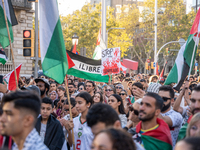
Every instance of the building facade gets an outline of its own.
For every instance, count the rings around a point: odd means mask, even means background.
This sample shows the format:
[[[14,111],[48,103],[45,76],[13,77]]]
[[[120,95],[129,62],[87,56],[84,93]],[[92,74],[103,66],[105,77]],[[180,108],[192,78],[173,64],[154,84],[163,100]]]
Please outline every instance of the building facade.
[[[14,10],[18,23],[18,25],[13,26],[13,31],[14,41],[12,44],[13,51],[14,55],[15,66],[17,66],[21,63],[22,63],[21,72],[20,71],[20,76],[29,76],[33,74],[33,59],[32,61],[30,57],[23,57],[23,30],[28,29],[33,29],[33,16],[34,10],[32,10],[32,3],[27,2],[27,0],[11,0],[13,5]],[[12,59],[10,50],[10,46],[9,46],[4,49],[4,50],[8,58],[8,60],[6,64],[4,65],[0,64],[0,74],[6,74],[11,71],[13,70]],[[1,46],[0,44],[0,48],[2,48]]]

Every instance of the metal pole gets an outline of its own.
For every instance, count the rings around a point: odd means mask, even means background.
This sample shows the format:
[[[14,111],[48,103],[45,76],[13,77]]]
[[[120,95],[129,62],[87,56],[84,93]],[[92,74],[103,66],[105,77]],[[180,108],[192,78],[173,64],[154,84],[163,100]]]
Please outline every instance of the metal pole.
[[[196,0],[196,11],[197,13],[198,5],[198,0]]]
[[[35,2],[35,64],[34,73],[34,77],[37,78],[38,76],[38,2]]]
[[[106,0],[102,0],[102,26],[101,24],[102,33],[101,31],[102,35],[103,41],[106,42]]]
[[[155,21],[154,25],[155,35],[155,44],[154,57],[155,66],[154,70],[154,74],[156,74],[156,69],[157,65],[156,67],[157,57],[156,58],[157,50],[157,0],[155,0]]]

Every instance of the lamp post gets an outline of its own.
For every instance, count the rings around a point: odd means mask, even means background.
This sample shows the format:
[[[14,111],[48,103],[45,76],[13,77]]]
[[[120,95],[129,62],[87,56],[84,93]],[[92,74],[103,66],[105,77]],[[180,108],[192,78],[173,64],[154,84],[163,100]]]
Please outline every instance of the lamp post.
[[[106,33],[107,34],[107,38],[106,42],[107,40],[106,45],[108,49],[108,34],[109,30],[114,29],[121,29],[122,30],[126,28],[109,28]]]
[[[157,0],[155,0],[155,21],[154,25],[155,35],[155,44],[154,57],[155,68],[154,69],[154,74],[156,74],[156,70],[157,64],[156,66],[157,59],[156,54],[157,56]]]

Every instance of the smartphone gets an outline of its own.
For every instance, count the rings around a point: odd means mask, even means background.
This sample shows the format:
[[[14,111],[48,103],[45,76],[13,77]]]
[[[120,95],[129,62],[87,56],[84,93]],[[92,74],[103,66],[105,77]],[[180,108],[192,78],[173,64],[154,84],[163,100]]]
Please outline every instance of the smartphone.
[[[0,75],[0,83],[3,83],[3,75]]]

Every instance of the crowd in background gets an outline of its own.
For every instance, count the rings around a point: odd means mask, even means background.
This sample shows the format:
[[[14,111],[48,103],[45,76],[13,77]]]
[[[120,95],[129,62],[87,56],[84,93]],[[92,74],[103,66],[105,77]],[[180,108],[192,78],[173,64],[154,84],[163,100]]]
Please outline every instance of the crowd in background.
[[[28,121],[23,121],[18,125],[12,117],[10,121],[7,109],[13,107],[7,103],[14,103],[13,109],[26,108],[26,113],[30,109],[30,114],[34,112],[35,119],[32,123],[33,127],[28,130],[24,141],[31,142],[27,137],[33,135],[37,137],[36,142],[41,143],[37,145],[45,144],[38,149],[67,150],[75,148],[77,150],[99,150],[103,149],[110,150],[141,150],[145,149],[150,150],[156,149],[195,150],[200,149],[199,143],[200,139],[200,87],[199,85],[200,79],[198,75],[191,75],[188,80],[186,78],[179,92],[173,88],[174,84],[168,85],[164,85],[167,75],[160,78],[158,76],[149,74],[121,74],[111,76],[109,83],[96,82],[79,78],[72,76],[68,76],[67,81],[60,84],[51,79],[41,74],[37,79],[32,78],[20,77],[19,84],[19,89],[15,92],[8,91],[6,83],[0,85],[1,98],[0,125],[0,147],[20,149],[20,144],[16,139],[20,139],[19,132],[25,132],[25,128],[29,126]],[[33,104],[31,96],[38,96],[41,103],[37,105],[40,111],[33,110],[34,106],[18,101],[22,99],[29,99]],[[69,105],[67,91],[68,89],[71,105]],[[72,120],[70,117],[69,107],[71,107]],[[27,145],[24,142],[21,149]],[[13,132],[12,128],[18,130]],[[22,128],[20,131],[18,128]]]

